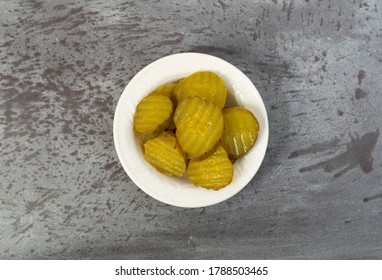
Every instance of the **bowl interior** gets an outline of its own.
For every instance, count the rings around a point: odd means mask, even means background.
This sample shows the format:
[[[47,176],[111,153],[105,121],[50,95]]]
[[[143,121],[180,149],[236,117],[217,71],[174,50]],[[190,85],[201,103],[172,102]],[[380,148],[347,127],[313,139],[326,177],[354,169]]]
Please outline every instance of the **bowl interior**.
[[[226,61],[210,55],[195,53],[183,53],[168,56],[160,59],[150,64],[137,73],[124,90],[120,98],[115,111],[113,130],[115,146],[120,162],[129,176],[138,187],[152,197],[162,202],[179,207],[203,207],[218,203],[234,195],[247,185],[256,173],[260,166],[266,151],[268,140],[268,122],[266,110],[260,95],[250,80],[238,69]],[[227,106],[240,106],[252,111],[258,120],[260,129],[258,138],[254,146],[246,155],[235,162],[233,180],[228,186],[217,191],[196,187],[185,177],[179,178],[171,177],[161,174],[144,159],[142,151],[133,131],[133,119],[136,107],[141,99],[158,86],[187,76],[197,71],[212,71],[219,75],[224,81],[229,93],[227,99]]]

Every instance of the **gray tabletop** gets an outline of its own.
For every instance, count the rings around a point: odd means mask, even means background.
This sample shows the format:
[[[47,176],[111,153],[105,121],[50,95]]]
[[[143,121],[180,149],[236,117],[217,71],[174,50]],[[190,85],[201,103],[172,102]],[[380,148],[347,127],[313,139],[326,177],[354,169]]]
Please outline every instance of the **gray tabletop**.
[[[336,1],[332,0],[180,1],[24,1],[0,0],[0,9],[0,259],[329,259],[382,259],[382,144],[381,140],[382,74],[382,0]],[[186,209],[170,206],[157,201],[142,192],[129,178],[120,164],[114,148],[112,128],[115,107],[123,89],[135,74],[147,64],[165,55],[190,51],[211,54],[224,59],[238,67],[253,81],[265,102],[270,124],[270,138],[267,153],[259,172],[241,192],[227,201],[206,208]]]

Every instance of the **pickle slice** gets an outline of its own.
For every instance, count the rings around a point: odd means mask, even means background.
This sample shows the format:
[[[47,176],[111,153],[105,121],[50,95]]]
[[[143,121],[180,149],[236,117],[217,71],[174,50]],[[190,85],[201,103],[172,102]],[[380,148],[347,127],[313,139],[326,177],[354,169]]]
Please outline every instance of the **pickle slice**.
[[[176,107],[180,99],[179,92],[179,88],[181,84],[181,82],[185,79],[181,79],[179,80],[174,82],[175,85],[172,92],[171,99],[173,102]]]
[[[216,146],[222,135],[224,126],[223,121],[223,116],[221,110],[211,103],[198,97],[190,97],[181,100],[176,109],[174,115],[174,120],[176,128],[176,135],[178,142],[182,149],[186,154],[187,157],[191,159],[200,159],[208,155]]]
[[[179,146],[175,137],[171,132],[163,131],[158,137],[148,140],[144,145],[144,156],[147,161],[159,171],[164,174],[171,176],[179,177],[183,176],[186,170],[186,160],[182,151]]]
[[[179,83],[179,84],[175,89],[175,96],[180,100],[189,97],[197,96],[215,104],[215,106],[222,110],[226,101],[227,94],[227,90],[224,84],[224,82],[219,76],[212,72],[206,71],[196,72],[187,77]]]
[[[158,87],[149,94],[150,95],[164,95],[171,98],[173,93],[173,91],[176,85],[175,83],[169,83]]]
[[[174,94],[174,90],[175,88],[178,84],[178,82],[174,82],[172,83],[168,83],[158,87],[149,94],[150,95],[164,95],[170,98],[173,103],[175,109],[177,102],[176,96]],[[174,129],[175,127],[172,120],[171,121],[169,127],[169,129]]]
[[[167,128],[171,121],[173,114],[174,108],[173,104],[171,100],[168,96],[162,95],[148,95],[140,101],[136,109],[134,117],[134,130],[137,135],[142,143],[144,143],[148,140],[157,136],[163,131]]]
[[[232,180],[233,174],[233,165],[230,160],[224,148],[220,144],[213,154],[202,160],[190,160],[189,164],[187,168],[187,175],[190,180],[194,185],[199,186],[205,188],[217,190],[222,188],[229,184]]]
[[[243,108],[237,107],[223,109],[224,125],[224,130],[223,135],[221,141],[222,146],[224,147],[230,157],[235,158],[241,157],[249,151],[253,146],[257,139],[259,130],[259,125],[257,120],[254,115],[250,111]]]

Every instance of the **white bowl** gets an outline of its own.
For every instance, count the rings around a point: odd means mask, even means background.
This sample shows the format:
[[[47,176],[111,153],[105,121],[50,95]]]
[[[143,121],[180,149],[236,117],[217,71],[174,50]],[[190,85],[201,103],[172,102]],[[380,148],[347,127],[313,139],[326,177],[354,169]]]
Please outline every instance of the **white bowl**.
[[[209,55],[197,53],[181,53],[164,57],[153,62],[137,73],[124,90],[120,98],[115,111],[113,131],[115,146],[120,162],[130,178],[139,188],[152,197],[162,202],[179,207],[202,207],[212,205],[223,201],[233,196],[245,187],[251,180],[257,172],[263,160],[267,148],[269,132],[267,113],[262,98],[249,78],[234,66],[219,58]],[[133,119],[136,107],[141,99],[158,86],[187,76],[196,71],[212,71],[219,75],[224,81],[229,93],[227,104],[231,106],[236,104],[253,112],[258,120],[260,129],[258,138],[253,148],[243,157],[237,160],[234,164],[233,181],[227,186],[217,191],[194,186],[186,177],[180,178],[171,177],[161,174],[144,159],[142,150],[133,132]]]

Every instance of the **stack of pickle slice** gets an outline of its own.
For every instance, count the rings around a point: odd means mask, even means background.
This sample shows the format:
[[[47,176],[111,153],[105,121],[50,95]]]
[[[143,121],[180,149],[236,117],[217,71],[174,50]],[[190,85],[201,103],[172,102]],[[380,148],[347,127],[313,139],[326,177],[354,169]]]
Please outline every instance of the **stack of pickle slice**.
[[[144,158],[161,173],[171,176],[181,177],[186,175],[195,186],[217,190],[227,186],[233,180],[233,163],[236,159],[245,155],[254,145],[258,137],[259,125],[255,116],[247,109],[239,107],[225,107],[227,95],[227,89],[223,81],[217,74],[207,71],[194,73],[177,82],[161,85],[141,100],[137,106],[134,118],[134,131],[143,147]]]

